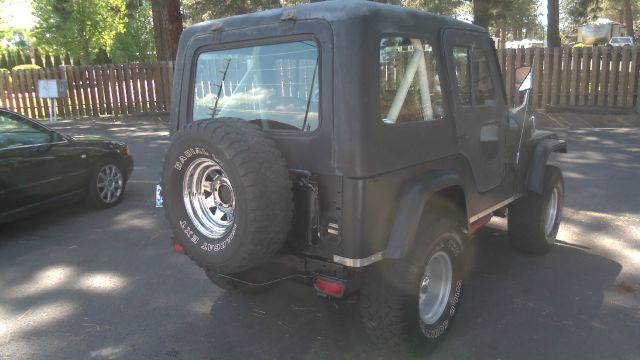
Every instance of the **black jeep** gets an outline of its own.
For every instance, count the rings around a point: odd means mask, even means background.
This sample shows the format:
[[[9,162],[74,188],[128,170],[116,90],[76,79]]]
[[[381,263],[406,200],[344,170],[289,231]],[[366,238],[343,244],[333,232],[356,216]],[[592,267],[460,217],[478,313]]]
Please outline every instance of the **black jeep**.
[[[561,170],[546,163],[551,152],[566,152],[566,144],[553,133],[536,129],[529,98],[532,77],[528,67],[516,70],[522,102],[512,107],[506,103],[502,78],[491,38],[483,28],[448,18],[395,6],[363,1],[328,1],[210,21],[191,26],[181,36],[174,78],[171,124],[172,143],[165,157],[162,181],[166,215],[173,232],[175,249],[190,256],[219,287],[237,290],[259,289],[285,278],[303,277],[322,295],[339,299],[358,290],[365,327],[376,341],[393,346],[409,340],[432,345],[447,331],[459,303],[468,258],[468,239],[494,215],[508,216],[509,234],[514,247],[535,254],[547,252],[554,243],[562,211],[564,190]]]

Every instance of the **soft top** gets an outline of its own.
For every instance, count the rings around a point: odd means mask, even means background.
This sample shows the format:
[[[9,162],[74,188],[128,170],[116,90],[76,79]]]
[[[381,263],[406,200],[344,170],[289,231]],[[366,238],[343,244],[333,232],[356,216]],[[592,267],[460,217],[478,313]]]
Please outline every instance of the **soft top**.
[[[439,27],[453,27],[477,31],[485,32],[484,28],[448,17],[410,8],[362,0],[331,0],[269,10],[206,21],[192,26],[184,32],[191,33],[200,33],[216,28],[223,30],[230,30],[270,24],[280,21],[285,18],[296,20],[321,19],[331,23],[343,21],[355,18],[368,17],[378,18],[382,15],[386,20],[395,21],[400,21],[404,23],[413,23],[428,22]]]

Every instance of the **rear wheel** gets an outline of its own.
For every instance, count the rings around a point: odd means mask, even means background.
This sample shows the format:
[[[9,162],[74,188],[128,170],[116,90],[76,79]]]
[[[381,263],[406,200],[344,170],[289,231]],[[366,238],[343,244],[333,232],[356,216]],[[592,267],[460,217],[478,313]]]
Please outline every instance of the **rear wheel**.
[[[543,189],[541,194],[530,192],[524,197],[517,200],[509,206],[508,217],[508,231],[511,244],[516,248],[524,252],[532,254],[544,254],[552,248],[555,242],[561,219],[564,200],[564,184],[561,169],[548,165],[545,170]]]
[[[417,350],[430,350],[441,341],[449,328],[461,299],[464,272],[466,264],[464,252],[465,236],[461,222],[442,216],[438,216],[422,225],[418,242],[409,259],[397,260],[389,260],[375,266],[365,278],[361,294],[361,313],[366,331],[377,344],[392,348],[408,345]]]

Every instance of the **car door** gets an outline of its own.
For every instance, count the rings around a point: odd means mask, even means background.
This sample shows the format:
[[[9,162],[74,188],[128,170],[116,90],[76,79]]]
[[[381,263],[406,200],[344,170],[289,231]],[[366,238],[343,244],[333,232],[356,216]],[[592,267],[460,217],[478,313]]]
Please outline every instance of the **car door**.
[[[460,151],[468,160],[471,166],[477,188],[481,193],[500,185],[505,173],[504,149],[505,145],[505,127],[507,123],[508,110],[500,80],[499,69],[495,60],[495,54],[490,38],[485,34],[468,31],[450,29],[445,32],[445,49],[452,88],[455,96],[453,106]]]
[[[55,158],[55,165],[59,174],[59,185],[57,189],[58,195],[67,194],[87,187],[89,184],[90,169],[89,158],[91,151],[87,146],[72,140],[69,141],[66,140],[62,141],[57,141],[51,145],[48,151],[51,156]],[[58,134],[59,139],[62,136]]]
[[[47,151],[53,135],[48,131],[25,119],[16,114],[0,112],[0,214],[23,208],[45,200],[54,195],[55,189],[50,180],[58,175],[54,157]]]

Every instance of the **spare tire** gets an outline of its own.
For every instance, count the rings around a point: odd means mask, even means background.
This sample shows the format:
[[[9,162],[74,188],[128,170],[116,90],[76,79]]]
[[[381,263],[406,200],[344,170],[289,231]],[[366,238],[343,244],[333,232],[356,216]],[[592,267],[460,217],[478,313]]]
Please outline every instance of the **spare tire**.
[[[192,122],[174,136],[164,159],[162,178],[162,185],[165,214],[176,240],[196,263],[207,270],[225,274],[237,273],[261,264],[281,248],[291,225],[292,211],[292,187],[284,159],[273,141],[257,126],[239,119],[225,118],[213,120]]]

